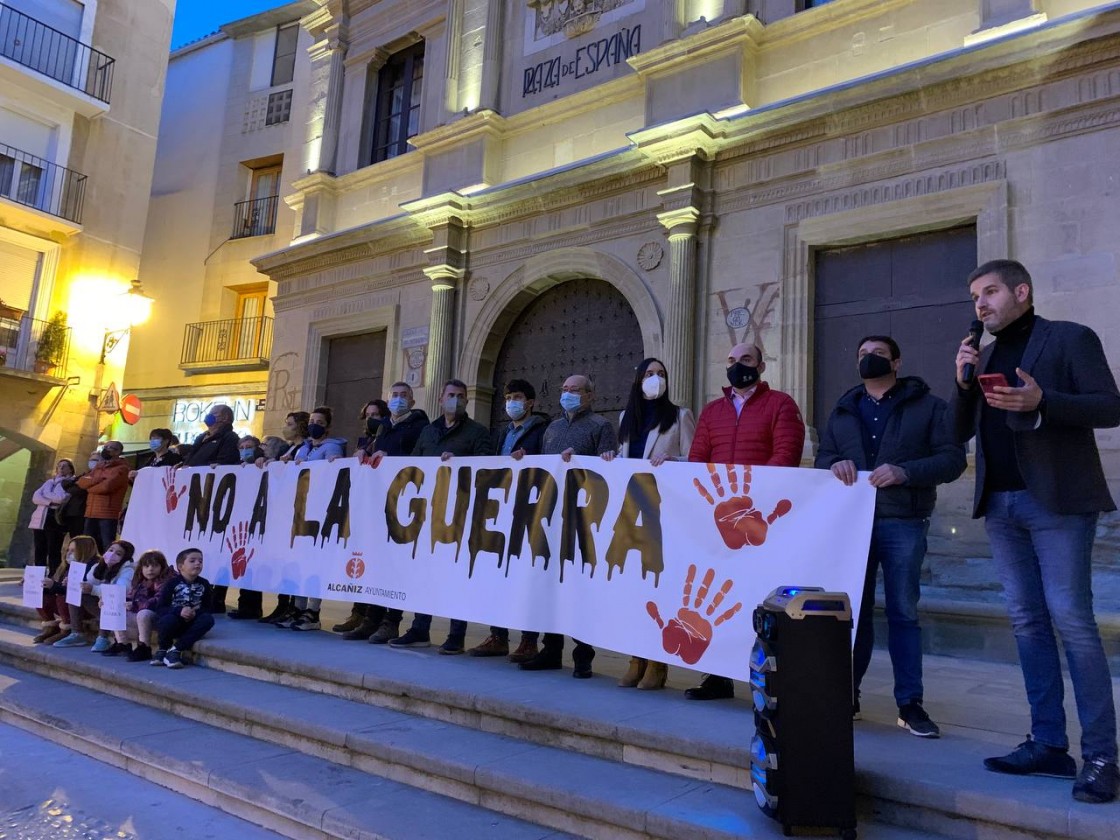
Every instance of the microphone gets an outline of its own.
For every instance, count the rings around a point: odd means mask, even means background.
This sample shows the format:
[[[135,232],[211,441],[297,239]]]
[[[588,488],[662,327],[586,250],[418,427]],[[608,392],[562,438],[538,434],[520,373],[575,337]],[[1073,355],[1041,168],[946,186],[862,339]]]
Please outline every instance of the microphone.
[[[978,320],[974,320],[971,325],[969,331],[969,343],[973,348],[978,350],[980,341],[983,334],[984,328],[982,321]],[[962,367],[962,380],[965,385],[969,385],[973,382],[975,375],[975,365],[968,363]]]

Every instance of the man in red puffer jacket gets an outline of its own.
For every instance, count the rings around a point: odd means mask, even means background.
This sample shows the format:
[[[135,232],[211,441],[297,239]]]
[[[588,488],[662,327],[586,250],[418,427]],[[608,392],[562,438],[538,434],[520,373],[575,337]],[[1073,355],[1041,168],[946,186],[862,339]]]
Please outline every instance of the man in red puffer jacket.
[[[805,425],[797,405],[789,395],[772,389],[759,379],[765,368],[761,350],[756,346],[741,342],[730,349],[727,359],[727,376],[730,386],[723,389],[723,396],[707,404],[701,412],[689,455],[691,462],[794,467],[800,465],[805,438]],[[700,685],[686,690],[686,697],[697,700],[724,699],[734,697],[732,679],[708,674]]]

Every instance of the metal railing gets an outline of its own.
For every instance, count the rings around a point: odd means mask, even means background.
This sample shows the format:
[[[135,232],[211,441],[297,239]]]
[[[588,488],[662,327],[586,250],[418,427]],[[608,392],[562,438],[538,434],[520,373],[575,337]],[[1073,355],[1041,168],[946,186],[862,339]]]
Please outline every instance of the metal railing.
[[[32,318],[26,315],[19,318],[0,317],[0,374],[5,370],[29,371],[59,377],[65,375],[72,331],[70,327]]]
[[[113,58],[9,6],[0,6],[0,55],[105,103],[109,103],[115,62]]]
[[[230,319],[186,324],[180,365],[184,366],[246,364],[267,364],[272,349],[272,318],[264,316],[250,318]]]
[[[235,214],[230,238],[233,239],[274,234],[279,196],[274,195],[266,197],[235,203]]]
[[[0,196],[64,219],[80,224],[87,176],[13,147],[0,143]]]

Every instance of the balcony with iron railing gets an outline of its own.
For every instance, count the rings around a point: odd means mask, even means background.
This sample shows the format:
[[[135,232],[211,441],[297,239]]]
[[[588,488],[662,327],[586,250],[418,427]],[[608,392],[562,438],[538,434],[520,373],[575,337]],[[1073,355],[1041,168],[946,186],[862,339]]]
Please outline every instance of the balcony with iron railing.
[[[16,148],[0,143],[0,198],[41,211],[77,224],[81,224],[85,188],[87,176]]]
[[[115,63],[113,58],[7,5],[0,7],[0,56],[32,70],[67,87],[81,92],[98,101],[109,104]]]
[[[244,370],[267,370],[272,347],[273,329],[273,318],[265,316],[200,322],[186,324],[180,366],[187,374]]]
[[[275,195],[266,197],[235,203],[235,214],[230,238],[235,239],[274,234],[279,197]]]
[[[0,376],[12,373],[22,376],[29,374],[55,378],[65,378],[72,330],[63,324],[34,319],[26,315],[11,317],[0,311]]]

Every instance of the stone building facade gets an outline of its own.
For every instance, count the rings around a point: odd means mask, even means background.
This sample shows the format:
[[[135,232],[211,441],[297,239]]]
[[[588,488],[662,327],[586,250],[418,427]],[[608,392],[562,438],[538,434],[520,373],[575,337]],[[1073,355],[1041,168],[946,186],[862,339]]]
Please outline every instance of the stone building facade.
[[[84,469],[87,455],[111,423],[107,395],[120,392],[129,336],[125,302],[139,270],[175,0],[6,0],[0,4],[0,560],[26,561],[31,543],[26,527],[32,493],[51,472],[58,457],[72,457]]]
[[[562,378],[575,370],[597,376],[599,410],[619,409],[634,364],[647,355],[665,360],[674,399],[696,409],[720,392],[727,347],[742,339],[764,348],[769,382],[795,396],[811,427],[821,424],[839,393],[856,382],[855,341],[866,333],[891,332],[903,346],[903,368],[947,396],[955,348],[973,317],[964,276],[981,261],[1010,255],[1033,271],[1040,313],[1087,323],[1101,335],[1110,359],[1120,361],[1120,333],[1110,326],[1119,310],[1116,161],[1120,145],[1120,4],[1059,0],[834,0],[825,4],[782,0],[425,0],[321,0],[303,23],[313,40],[304,158],[313,163],[283,197],[295,214],[295,239],[252,263],[276,284],[273,365],[265,405],[265,428],[275,428],[291,408],[379,393],[396,378],[415,383],[421,403],[432,408],[440,382],[453,374],[469,383],[475,417],[496,420],[502,382],[516,374],[535,381],[545,410],[554,410]],[[954,600],[997,600],[983,532],[968,516],[972,471],[944,491],[932,528],[928,591]],[[1118,521],[1112,514],[1100,524],[1098,601],[1115,611]],[[1120,491],[1120,433],[1107,429],[1098,436],[1114,493]],[[811,463],[814,429],[804,455]]]

